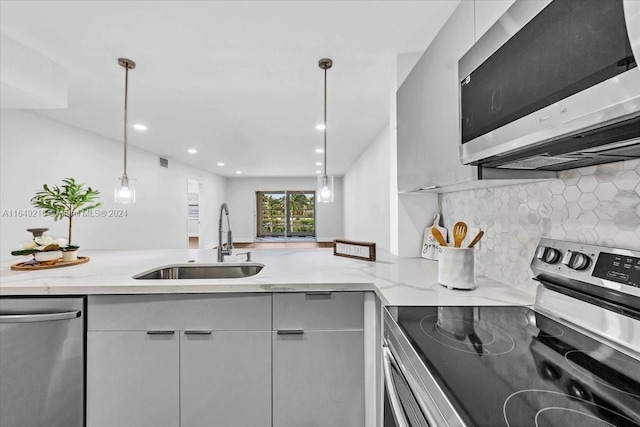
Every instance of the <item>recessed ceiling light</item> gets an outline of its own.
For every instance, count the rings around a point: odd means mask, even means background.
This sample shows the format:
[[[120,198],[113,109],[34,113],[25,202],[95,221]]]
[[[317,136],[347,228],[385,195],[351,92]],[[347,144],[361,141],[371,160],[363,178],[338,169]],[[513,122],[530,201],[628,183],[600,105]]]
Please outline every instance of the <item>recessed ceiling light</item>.
[[[242,171],[238,170],[234,172],[237,174],[242,174]]]
[[[321,124],[323,123],[316,125],[316,129],[318,130],[322,130],[326,129],[326,128],[325,124]]]
[[[323,172],[320,170],[316,170],[316,174],[320,174]]]
[[[147,126],[146,126],[142,124],[135,124],[133,125],[134,129],[138,130],[143,131],[147,130]]]
[[[315,165],[317,166],[321,166],[322,164],[322,162],[316,162]]]
[[[325,151],[321,148],[317,148],[319,149],[316,149],[316,153],[322,153]]]
[[[188,152],[188,153],[192,154],[196,154],[198,151],[195,149],[191,148],[187,150]]]
[[[222,162],[218,162],[217,165],[219,166],[223,166],[226,164]]]

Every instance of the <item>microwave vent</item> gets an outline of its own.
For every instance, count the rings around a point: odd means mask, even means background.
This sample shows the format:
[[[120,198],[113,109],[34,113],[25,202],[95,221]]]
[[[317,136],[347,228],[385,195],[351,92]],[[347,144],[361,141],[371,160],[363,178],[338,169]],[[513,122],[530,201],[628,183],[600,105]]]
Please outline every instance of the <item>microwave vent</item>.
[[[573,158],[561,157],[539,156],[534,156],[524,159],[520,159],[509,163],[497,166],[498,168],[513,169],[532,170],[544,168],[549,166],[571,162],[573,162],[577,159]]]

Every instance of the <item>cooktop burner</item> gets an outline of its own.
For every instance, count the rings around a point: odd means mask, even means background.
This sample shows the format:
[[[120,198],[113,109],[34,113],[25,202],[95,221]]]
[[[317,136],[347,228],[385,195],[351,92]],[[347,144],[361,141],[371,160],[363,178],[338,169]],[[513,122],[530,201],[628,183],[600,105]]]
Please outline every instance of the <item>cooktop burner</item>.
[[[437,315],[424,316],[419,325],[426,336],[441,344],[455,350],[482,355],[499,355],[510,352],[515,346],[513,338],[503,330],[496,326],[479,319],[473,319],[473,307],[439,307]]]
[[[523,390],[514,393],[508,397],[504,404],[503,413],[506,425],[510,427],[530,426],[543,427],[574,426],[587,427],[637,425],[633,419],[593,402],[562,393],[545,390]]]
[[[640,361],[620,352],[525,307],[397,307],[397,322],[403,330],[414,348],[464,422],[470,426],[640,426]]]

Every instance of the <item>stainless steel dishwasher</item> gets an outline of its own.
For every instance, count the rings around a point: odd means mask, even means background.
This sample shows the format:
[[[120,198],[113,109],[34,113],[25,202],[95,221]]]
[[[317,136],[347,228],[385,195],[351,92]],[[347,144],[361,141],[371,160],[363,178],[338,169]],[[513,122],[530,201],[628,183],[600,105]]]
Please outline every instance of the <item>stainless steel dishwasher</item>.
[[[84,427],[85,374],[84,339],[85,333],[84,316],[85,299],[81,297],[65,298],[6,298],[0,298],[0,427]]]

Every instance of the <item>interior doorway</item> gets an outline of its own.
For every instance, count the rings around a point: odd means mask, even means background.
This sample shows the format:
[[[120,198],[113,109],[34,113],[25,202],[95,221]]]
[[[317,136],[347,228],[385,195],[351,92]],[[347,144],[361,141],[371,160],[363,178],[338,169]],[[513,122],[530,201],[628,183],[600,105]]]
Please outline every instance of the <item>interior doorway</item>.
[[[257,219],[256,240],[315,240],[316,235],[315,222],[315,191],[282,191],[260,191],[256,192]]]
[[[187,227],[188,236],[187,237],[188,249],[196,249],[200,248],[201,240],[201,233],[202,193],[203,184],[197,180],[188,179],[187,192],[187,218],[188,222]]]

